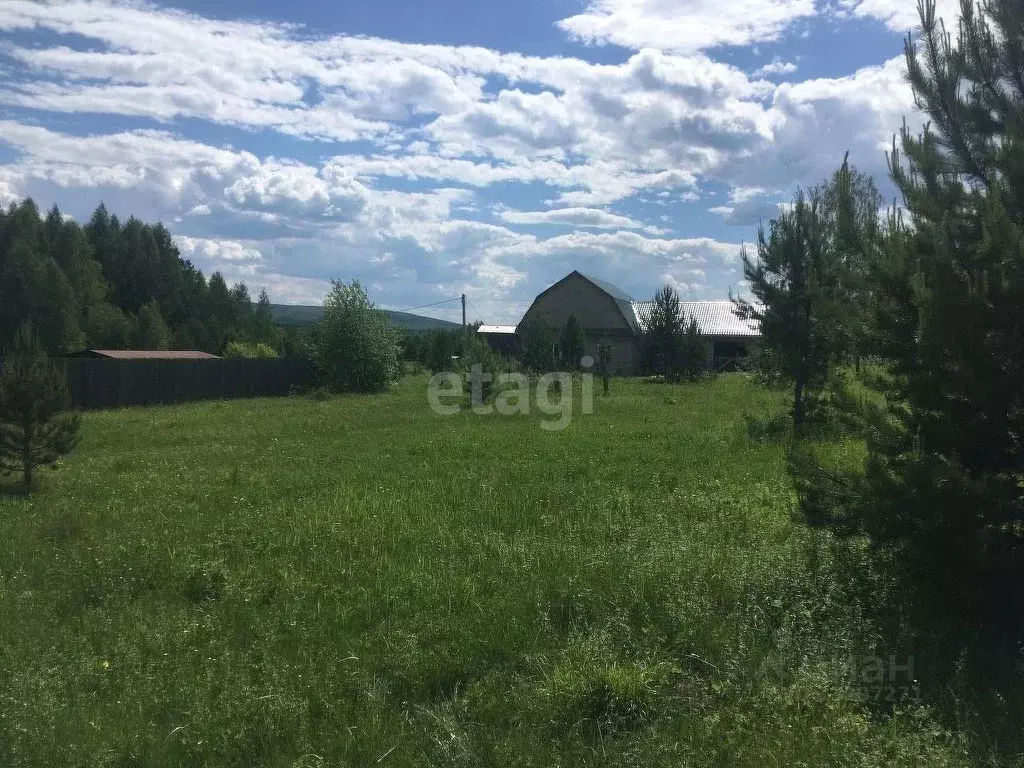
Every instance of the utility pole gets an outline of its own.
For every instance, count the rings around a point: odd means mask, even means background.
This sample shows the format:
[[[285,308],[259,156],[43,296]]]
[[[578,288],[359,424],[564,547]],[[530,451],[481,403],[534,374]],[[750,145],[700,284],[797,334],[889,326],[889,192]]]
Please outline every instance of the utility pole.
[[[466,319],[466,296],[464,293],[461,295],[462,315],[462,325],[465,332],[467,326]]]

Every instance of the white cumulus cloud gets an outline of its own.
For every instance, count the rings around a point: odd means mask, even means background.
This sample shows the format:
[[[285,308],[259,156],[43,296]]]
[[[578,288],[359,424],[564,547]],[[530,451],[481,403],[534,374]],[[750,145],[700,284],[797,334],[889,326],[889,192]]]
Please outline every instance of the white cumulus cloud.
[[[631,48],[655,47],[663,50],[689,52],[704,50],[723,45],[742,46],[776,39],[796,20],[812,16],[815,10],[813,0],[732,0],[726,3],[709,0],[591,0],[583,12],[559,22],[559,26],[579,40],[594,43],[612,43]]]

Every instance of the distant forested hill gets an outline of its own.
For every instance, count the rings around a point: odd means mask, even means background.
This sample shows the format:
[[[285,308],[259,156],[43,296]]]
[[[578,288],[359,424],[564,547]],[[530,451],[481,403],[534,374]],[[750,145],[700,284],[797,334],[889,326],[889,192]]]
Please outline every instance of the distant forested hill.
[[[298,327],[311,325],[322,316],[323,310],[321,306],[283,305],[275,304],[271,306],[275,323],[284,327]],[[388,310],[383,310],[390,318],[393,325],[406,330],[426,330],[458,327],[457,323],[407,313]]]

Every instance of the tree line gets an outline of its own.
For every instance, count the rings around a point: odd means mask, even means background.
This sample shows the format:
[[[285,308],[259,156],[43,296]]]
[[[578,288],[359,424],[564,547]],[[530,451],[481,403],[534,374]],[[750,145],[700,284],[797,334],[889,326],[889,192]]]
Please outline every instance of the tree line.
[[[133,217],[123,223],[101,203],[84,226],[63,215],[55,205],[43,217],[33,199],[27,199],[0,212],[0,349],[10,345],[22,323],[29,321],[45,350],[54,355],[85,348],[191,349],[222,355],[231,343],[258,344],[287,353],[293,350],[297,340],[276,327],[266,290],[254,302],[246,286],[240,282],[230,287],[218,271],[207,277],[188,260],[182,258],[168,230],[161,224],[146,224]]]

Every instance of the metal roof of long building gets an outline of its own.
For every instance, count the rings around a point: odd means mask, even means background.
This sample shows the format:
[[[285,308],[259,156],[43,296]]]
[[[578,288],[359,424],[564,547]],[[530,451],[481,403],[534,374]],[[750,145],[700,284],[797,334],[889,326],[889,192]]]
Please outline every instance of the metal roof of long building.
[[[515,334],[517,326],[513,325],[480,325],[476,332],[483,334]]]
[[[206,352],[187,350],[115,350],[89,349],[74,353],[70,353],[64,357],[95,357],[115,359],[154,359],[177,360],[218,359],[218,356]]]
[[[758,325],[755,320],[744,320],[736,314],[734,302],[726,300],[716,301],[681,301],[680,305],[687,323],[691,317],[695,319],[702,334],[708,336],[722,336],[752,338],[761,336]],[[646,301],[632,302],[632,308],[640,330],[646,329],[654,306],[652,299]]]

